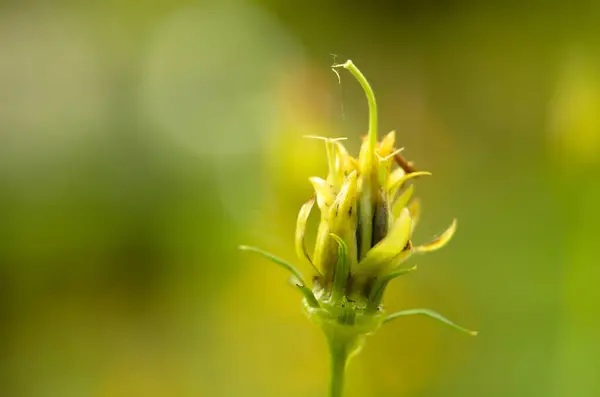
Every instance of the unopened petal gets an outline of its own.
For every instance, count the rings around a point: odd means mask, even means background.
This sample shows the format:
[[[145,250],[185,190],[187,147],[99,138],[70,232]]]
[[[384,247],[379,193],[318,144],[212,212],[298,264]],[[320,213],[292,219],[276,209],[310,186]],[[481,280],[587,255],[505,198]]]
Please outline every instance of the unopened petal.
[[[397,181],[401,179],[406,173],[402,168],[396,168],[395,170],[390,173],[388,180],[388,184],[386,187],[388,186],[395,181]]]
[[[338,245],[336,266],[334,271],[332,287],[332,299],[334,303],[342,303],[347,289],[347,283],[350,270],[349,263],[347,259],[348,255],[348,247],[342,238],[332,233],[331,237],[335,240]]]
[[[312,198],[302,206],[299,212],[297,220],[295,236],[295,247],[297,255],[301,259],[305,258],[314,266],[311,259],[306,247],[305,240],[305,234],[307,221],[313,207],[315,200],[316,199]]]
[[[313,263],[318,269],[322,275],[322,280],[323,286],[326,290],[330,290],[335,266],[337,261],[337,245],[334,239],[331,237],[329,225],[326,219],[322,219],[318,228],[313,259]]]
[[[326,214],[328,210],[331,206],[335,198],[334,192],[332,186],[325,180],[321,178],[317,177],[311,177],[309,179],[313,186],[316,194],[317,199],[317,203],[319,207],[323,214]]]
[[[369,251],[364,259],[357,265],[357,272],[364,276],[369,274],[375,276],[379,275],[387,267],[389,267],[393,259],[403,251],[409,240],[411,232],[411,223],[410,215],[407,209],[404,209],[399,217],[393,225],[387,236],[378,244]]]
[[[378,180],[377,169],[374,165],[373,160],[374,154],[369,139],[364,139],[359,157],[359,173],[358,188],[360,197],[359,200],[359,215],[360,239],[359,248],[360,246],[359,258],[364,258],[372,245],[373,222],[374,208],[374,202],[377,198],[378,186]]]
[[[375,203],[374,210],[373,223],[373,227],[372,246],[378,243],[385,238],[392,224],[393,224],[394,218],[390,213],[389,205],[383,190],[380,190],[378,199]]]
[[[395,150],[395,130],[386,135],[379,145],[376,152],[377,161],[377,173],[379,185],[385,187],[389,178],[394,160],[394,154],[402,151],[402,149]]]
[[[391,260],[388,267],[389,267],[390,271],[394,271],[398,270],[401,265],[411,257],[414,252],[411,242],[409,240],[403,251],[402,251]]]
[[[360,148],[358,160],[361,177],[363,175],[369,175],[373,174],[374,151],[373,150],[368,139],[363,139],[363,141]]]
[[[411,216],[412,222],[412,230],[414,231],[417,225],[420,218],[421,212],[421,204],[420,199],[416,198],[409,202],[407,207]]]
[[[358,171],[358,164],[357,160],[350,155],[347,150],[341,142],[335,140],[336,150],[336,171],[341,179],[342,180],[348,176],[352,171]]]
[[[384,158],[394,152],[395,142],[395,131],[392,131],[389,133],[382,139],[378,148],[378,153],[380,157],[384,157]]]
[[[313,135],[304,135],[305,138],[322,140],[325,144],[326,152],[328,163],[328,173],[327,180],[335,189],[339,189],[343,178],[341,178],[337,172],[336,163],[336,157],[337,149],[336,142],[340,140],[344,140],[347,138],[330,138],[321,136]]]
[[[405,174],[403,175],[399,173],[397,174],[393,173],[388,181],[387,187],[390,197],[394,197],[397,191],[404,183],[410,179],[415,178],[421,176],[428,176],[432,174],[430,172],[422,171],[418,171],[411,173]]]
[[[402,211],[407,205],[411,198],[414,192],[414,187],[415,186],[411,185],[397,198],[393,205],[392,210],[394,217],[397,217],[401,215]]]
[[[330,232],[335,234],[343,239],[347,247],[348,259],[351,267],[356,264],[358,255],[357,250],[356,232],[358,215],[357,210],[358,203],[357,200],[357,172],[353,171],[346,179],[329,212],[329,226]]]
[[[357,171],[352,171],[345,180],[341,189],[334,201],[329,215],[330,219],[330,223],[333,227],[337,228],[338,225],[343,222],[348,222],[352,217],[353,213],[355,213],[357,204]]]
[[[387,236],[377,245],[370,250],[370,255],[384,255],[392,258],[401,252],[406,245],[410,237],[411,223],[410,215],[408,210],[403,210],[401,214],[392,226]]]

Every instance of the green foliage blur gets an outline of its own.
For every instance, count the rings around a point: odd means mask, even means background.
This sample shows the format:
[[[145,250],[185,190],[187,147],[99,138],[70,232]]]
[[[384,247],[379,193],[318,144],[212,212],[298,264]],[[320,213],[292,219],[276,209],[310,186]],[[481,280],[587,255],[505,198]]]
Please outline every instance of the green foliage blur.
[[[349,368],[347,396],[580,397],[600,395],[600,303],[598,246],[600,218],[600,7],[598,2],[387,2],[247,0],[171,1],[30,0],[0,2],[0,397],[251,396],[324,397],[328,374],[328,352],[321,332],[302,315],[299,296],[288,284],[285,272],[258,257],[236,251],[237,244],[254,244],[294,262],[294,218],[311,191],[307,177],[326,174],[324,146],[302,135],[347,136],[349,148],[356,150],[367,127],[367,109],[361,89],[351,77],[342,74],[341,85],[328,66],[351,58],[369,79],[379,99],[381,134],[394,128],[405,155],[434,176],[416,183],[425,210],[416,239],[425,242],[458,218],[458,233],[446,249],[411,261],[419,270],[393,283],[385,300],[389,310],[430,307],[481,334],[472,339],[424,318],[397,320],[372,337]]]

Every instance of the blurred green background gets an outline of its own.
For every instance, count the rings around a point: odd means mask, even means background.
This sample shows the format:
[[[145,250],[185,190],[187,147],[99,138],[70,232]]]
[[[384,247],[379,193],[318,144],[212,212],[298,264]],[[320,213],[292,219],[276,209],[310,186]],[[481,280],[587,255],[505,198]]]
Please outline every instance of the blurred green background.
[[[325,396],[329,355],[322,334],[302,315],[299,295],[288,286],[286,273],[255,256],[236,251],[237,244],[254,244],[293,261],[293,232],[298,209],[311,192],[307,177],[326,173],[324,146],[301,135],[347,136],[354,151],[367,125],[367,108],[359,85],[346,73],[339,84],[329,65],[351,58],[368,77],[378,96],[382,133],[395,128],[405,155],[435,175],[416,184],[425,209],[416,240],[425,242],[458,217],[458,233],[446,249],[414,260],[421,270],[394,283],[386,300],[389,310],[428,306],[481,333],[473,339],[426,319],[412,318],[394,322],[369,339],[361,355],[350,363],[347,397],[370,396],[600,396],[600,265],[596,248],[600,237],[600,6],[599,2],[346,1],[140,1],[28,1],[0,1],[0,397],[151,396]]]

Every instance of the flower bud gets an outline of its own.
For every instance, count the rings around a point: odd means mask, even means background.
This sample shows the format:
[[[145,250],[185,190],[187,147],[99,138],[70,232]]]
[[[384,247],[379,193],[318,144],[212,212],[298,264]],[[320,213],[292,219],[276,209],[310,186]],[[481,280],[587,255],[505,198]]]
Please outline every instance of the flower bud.
[[[363,141],[357,158],[352,157],[339,140],[343,138],[331,139],[311,136],[324,140],[328,162],[328,173],[325,179],[318,177],[308,178],[315,191],[314,197],[301,206],[297,219],[295,238],[295,250],[300,259],[309,261],[314,271],[312,291],[295,267],[281,259],[256,248],[242,247],[243,249],[260,253],[292,273],[294,284],[304,296],[304,306],[309,316],[322,327],[331,343],[353,351],[359,348],[365,335],[373,332],[383,323],[402,316],[414,314],[427,315],[466,332],[473,333],[456,325],[438,314],[427,309],[416,309],[399,312],[384,318],[380,307],[385,289],[391,280],[416,269],[401,267],[412,255],[434,251],[444,246],[452,237],[456,229],[456,221],[439,237],[424,245],[413,245],[412,236],[420,216],[420,202],[413,198],[415,186],[407,184],[420,176],[432,175],[424,171],[415,171],[414,166],[398,154],[402,149],[396,148],[396,135],[393,131],[377,142],[377,115],[374,94],[363,76],[349,60],[341,66],[353,73],[365,90],[369,106],[369,131]],[[307,222],[315,202],[321,213],[313,253],[305,244]]]
[[[325,141],[329,170],[326,179],[315,177],[310,178],[321,215],[313,254],[310,256],[304,244],[306,220],[312,204],[306,203],[299,212],[296,236],[296,251],[300,257],[308,258],[318,271],[318,294],[322,300],[340,299],[339,274],[344,274],[346,298],[362,308],[373,308],[374,304],[368,301],[376,296],[376,308],[381,297],[382,280],[388,280],[400,271],[399,266],[413,254],[431,251],[443,246],[452,236],[455,224],[439,238],[427,245],[416,246],[410,241],[420,213],[419,202],[413,199],[414,185],[406,185],[413,179],[432,174],[424,171],[417,171],[405,161],[398,161],[398,154],[402,149],[396,148],[396,133],[392,130],[379,143],[377,139],[377,119],[374,97],[370,88],[360,73],[353,70],[368,95],[370,113],[369,132],[364,138],[357,158],[353,158],[338,139],[319,138]],[[332,294],[334,281],[336,285],[336,294]],[[335,305],[342,302],[330,302]]]

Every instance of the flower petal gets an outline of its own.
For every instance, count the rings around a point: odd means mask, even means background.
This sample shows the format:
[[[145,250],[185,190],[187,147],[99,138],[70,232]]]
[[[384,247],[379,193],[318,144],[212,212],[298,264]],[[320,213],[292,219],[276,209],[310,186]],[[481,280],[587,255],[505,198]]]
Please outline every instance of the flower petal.
[[[384,158],[394,152],[395,140],[395,136],[396,132],[395,131],[391,131],[382,139],[380,143],[377,151],[379,155],[380,156]]]
[[[393,224],[391,229],[386,237],[369,251],[364,259],[357,265],[357,274],[378,276],[390,266],[393,259],[404,250],[409,240],[411,232],[411,223],[410,215],[407,209],[404,209],[399,217]]]
[[[374,206],[373,225],[372,245],[375,245],[385,238],[389,230],[395,219],[390,213],[390,208],[388,204],[387,199],[382,189],[378,195],[379,197]]]
[[[359,211],[360,223],[360,239],[359,248],[360,246],[359,258],[364,258],[372,245],[373,220],[374,210],[373,206],[379,190],[378,171],[377,163],[375,163],[374,147],[374,143],[371,139],[374,135],[370,135],[368,139],[364,139],[359,154],[359,173],[358,188],[360,196]]]
[[[317,233],[313,258],[313,263],[322,275],[322,281],[323,287],[327,290],[329,289],[333,280],[333,274],[337,259],[337,255],[336,250],[337,246],[330,234],[330,229],[327,219],[321,219]]]
[[[330,226],[337,231],[338,228],[346,225],[355,213],[356,211],[357,181],[357,171],[352,171],[345,180],[343,186],[333,202],[329,216]]]
[[[347,284],[350,268],[347,258],[348,254],[348,248],[344,240],[335,234],[331,233],[331,237],[335,240],[338,245],[338,251],[337,263],[334,271],[333,280],[332,299],[334,303],[342,302],[343,298],[346,294]]]
[[[404,209],[411,198],[414,192],[414,185],[410,185],[396,200],[393,205],[392,210],[394,217],[398,217],[401,213],[403,209]]]
[[[317,203],[324,217],[328,212],[327,212],[333,203],[335,196],[332,186],[328,182],[321,178],[317,177],[311,177],[309,179],[313,186],[316,194],[317,199]]]
[[[402,149],[396,150],[394,149],[395,141],[395,131],[392,131],[386,135],[379,145],[375,153],[377,159],[376,160],[375,165],[377,169],[377,174],[379,186],[387,187],[387,182],[391,172],[392,165],[394,161],[394,154],[402,151]]]
[[[295,235],[295,249],[297,254],[300,259],[306,258],[313,267],[319,275],[318,269],[314,265],[307,250],[305,242],[305,234],[307,221],[315,202],[315,198],[313,197],[302,206],[299,212],[297,220]]]
[[[452,223],[448,229],[438,237],[429,243],[424,245],[413,248],[415,253],[422,253],[434,251],[439,249],[446,245],[450,241],[456,230],[457,222],[455,218]]]
[[[414,231],[417,225],[420,218],[421,212],[421,203],[419,199],[415,198],[409,203],[407,207],[410,213],[412,221],[412,230]]]
[[[336,159],[336,167],[339,177],[342,181],[346,177],[353,171],[358,170],[358,164],[357,160],[350,156],[347,150],[340,141],[335,141],[337,154]]]
[[[397,191],[407,180],[421,176],[430,176],[432,173],[424,171],[419,171],[411,173],[405,174],[397,173],[397,175],[395,170],[391,175],[387,185],[387,187],[390,197],[394,197]]]
[[[357,208],[358,204],[357,199],[357,171],[352,171],[346,179],[329,212],[329,231],[338,235],[346,243],[348,254],[348,258],[350,266],[356,266],[358,255],[357,251],[356,232],[358,215]]]
[[[390,261],[389,268],[391,272],[397,271],[403,263],[411,257],[414,252],[412,244],[410,240],[409,240],[406,245],[403,251],[402,251]]]
[[[336,190],[339,189],[342,182],[344,178],[344,175],[338,172],[338,159],[337,152],[338,154],[338,149],[337,145],[340,140],[345,140],[345,137],[335,138],[329,138],[320,136],[310,135],[303,136],[306,138],[323,140],[325,144],[326,152],[328,163],[328,173],[327,180]]]
[[[391,172],[388,178],[388,183],[387,181],[386,187],[387,191],[390,191],[389,187],[391,184],[396,182],[406,175],[406,172],[401,168],[397,168]]]

